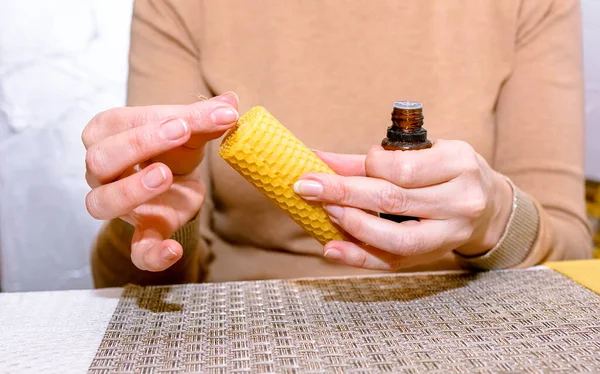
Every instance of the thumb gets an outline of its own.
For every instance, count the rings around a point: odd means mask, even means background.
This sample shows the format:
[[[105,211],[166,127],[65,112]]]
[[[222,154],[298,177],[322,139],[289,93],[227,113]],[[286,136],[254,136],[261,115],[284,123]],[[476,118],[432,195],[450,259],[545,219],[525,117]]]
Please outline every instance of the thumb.
[[[156,272],[165,270],[177,262],[183,256],[183,249],[177,241],[170,239],[165,240],[162,234],[153,228],[146,228],[136,225],[132,241],[131,250],[131,259],[134,265],[141,270]]]

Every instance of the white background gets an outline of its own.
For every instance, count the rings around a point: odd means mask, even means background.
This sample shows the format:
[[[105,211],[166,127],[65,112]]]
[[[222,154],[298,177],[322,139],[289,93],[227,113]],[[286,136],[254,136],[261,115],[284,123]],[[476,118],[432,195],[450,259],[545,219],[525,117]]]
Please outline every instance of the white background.
[[[0,0],[0,287],[5,291],[92,288],[89,264],[89,249],[100,223],[88,217],[84,204],[84,197],[88,190],[84,180],[84,150],[79,137],[83,128],[95,113],[124,103],[131,0]],[[587,150],[587,175],[600,180],[600,0],[583,0],[586,80]]]

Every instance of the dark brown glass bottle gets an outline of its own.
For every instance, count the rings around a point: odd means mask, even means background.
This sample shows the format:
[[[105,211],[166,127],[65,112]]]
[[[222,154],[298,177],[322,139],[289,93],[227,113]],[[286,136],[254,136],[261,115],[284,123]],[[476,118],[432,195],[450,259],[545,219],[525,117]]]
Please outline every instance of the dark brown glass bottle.
[[[388,127],[387,132],[387,137],[383,139],[382,145],[385,150],[395,151],[399,150],[403,151],[416,150],[429,148],[433,145],[427,138],[427,131],[422,127],[424,120],[422,103],[407,101],[394,102],[392,116],[392,126]],[[418,220],[418,217],[403,216],[381,213],[380,217],[396,222],[403,222],[411,220]]]

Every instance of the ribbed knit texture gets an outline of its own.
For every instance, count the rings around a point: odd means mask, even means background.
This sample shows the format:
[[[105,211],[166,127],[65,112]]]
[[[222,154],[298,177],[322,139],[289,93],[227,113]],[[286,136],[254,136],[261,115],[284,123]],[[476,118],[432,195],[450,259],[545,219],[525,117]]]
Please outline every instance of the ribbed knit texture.
[[[495,247],[481,256],[471,257],[466,257],[456,253],[458,262],[464,267],[475,270],[507,269],[515,266],[523,262],[527,256],[538,234],[539,216],[537,211],[532,201],[526,196],[507,178],[513,189],[514,193],[513,206],[510,218],[508,224],[502,237]]]

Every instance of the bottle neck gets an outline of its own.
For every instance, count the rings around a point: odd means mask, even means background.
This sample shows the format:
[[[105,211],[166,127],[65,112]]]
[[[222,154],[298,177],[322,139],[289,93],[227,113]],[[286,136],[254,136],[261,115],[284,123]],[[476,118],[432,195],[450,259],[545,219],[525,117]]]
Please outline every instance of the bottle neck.
[[[391,117],[393,125],[392,126],[397,128],[401,131],[407,133],[412,131],[416,131],[422,127],[424,123],[424,118],[422,108],[414,109],[404,109],[394,108]]]
[[[407,150],[422,149],[431,147],[431,143],[427,138],[427,131],[423,127],[424,120],[422,103],[413,102],[396,102],[391,116],[392,124],[387,131],[387,137],[383,140],[382,145],[385,149],[392,150]]]

